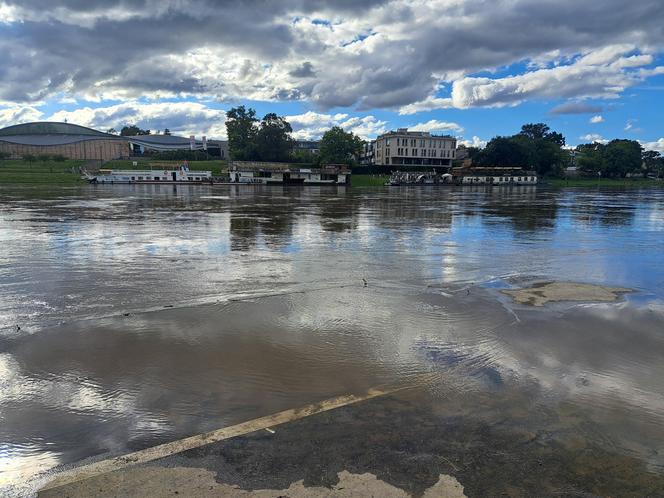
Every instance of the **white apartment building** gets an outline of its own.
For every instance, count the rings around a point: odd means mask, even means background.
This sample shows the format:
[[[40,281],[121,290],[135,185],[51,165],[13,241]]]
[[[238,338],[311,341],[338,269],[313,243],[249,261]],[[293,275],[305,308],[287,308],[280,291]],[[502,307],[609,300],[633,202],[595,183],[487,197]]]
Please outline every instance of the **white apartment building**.
[[[401,128],[396,131],[391,131],[376,138],[374,149],[374,164],[384,166],[398,165],[411,166],[433,166],[449,168],[455,158],[456,150],[456,138],[446,135],[436,136],[428,132],[410,131],[406,128]]]

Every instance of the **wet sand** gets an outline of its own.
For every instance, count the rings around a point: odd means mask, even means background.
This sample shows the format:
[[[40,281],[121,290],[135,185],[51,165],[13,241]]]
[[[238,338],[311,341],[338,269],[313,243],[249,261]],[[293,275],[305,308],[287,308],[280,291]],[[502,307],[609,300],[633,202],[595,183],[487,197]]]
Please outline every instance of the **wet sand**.
[[[535,284],[530,287],[519,289],[502,290],[503,293],[512,297],[517,303],[538,306],[542,306],[549,302],[572,301],[595,302],[609,302],[616,301],[621,295],[633,291],[627,288],[603,286],[573,282],[545,282]]]

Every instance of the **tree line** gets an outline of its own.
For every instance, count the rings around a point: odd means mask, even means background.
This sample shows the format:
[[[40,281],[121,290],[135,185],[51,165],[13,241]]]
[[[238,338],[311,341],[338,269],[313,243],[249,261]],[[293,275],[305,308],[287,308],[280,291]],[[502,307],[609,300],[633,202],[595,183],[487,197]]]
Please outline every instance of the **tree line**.
[[[605,144],[599,142],[578,145],[575,149],[565,148],[566,140],[562,134],[552,130],[545,123],[530,123],[522,126],[520,132],[511,136],[499,136],[494,138],[482,149],[472,147],[468,148],[468,155],[472,160],[473,164],[491,166],[509,166],[532,170],[543,176],[563,176],[566,168],[570,166],[577,166],[582,175],[599,175],[610,178],[624,178],[628,176],[664,176],[664,158],[656,151],[644,150],[640,143],[634,140],[620,139],[613,140]]]
[[[363,140],[351,132],[347,132],[339,127],[334,127],[324,133],[320,142],[320,151],[317,155],[304,150],[294,150],[295,141],[292,137],[292,127],[285,118],[274,113],[269,113],[259,120],[254,109],[243,106],[238,106],[227,111],[225,124],[227,132],[230,159],[241,161],[296,162],[315,164],[341,164],[356,165],[363,146]]]

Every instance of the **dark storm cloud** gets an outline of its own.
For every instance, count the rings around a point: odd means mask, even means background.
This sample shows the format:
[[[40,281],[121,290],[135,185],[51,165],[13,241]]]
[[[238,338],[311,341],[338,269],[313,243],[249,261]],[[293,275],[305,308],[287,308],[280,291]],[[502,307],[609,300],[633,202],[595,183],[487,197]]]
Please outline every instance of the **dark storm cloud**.
[[[9,20],[0,21],[0,51],[5,55],[0,70],[0,100],[19,102],[38,101],[56,93],[89,94],[119,91],[133,97],[158,92],[236,97],[259,96],[280,99],[307,98],[322,108],[355,105],[362,108],[403,106],[426,99],[441,80],[451,81],[470,73],[543,57],[555,51],[563,57],[626,43],[638,52],[659,52],[664,44],[664,3],[659,0],[644,0],[625,6],[622,1],[583,2],[564,0],[555,3],[527,0],[487,2],[472,0],[449,5],[446,1],[412,4],[406,1],[298,0],[268,1],[96,0],[4,0],[10,11]],[[332,38],[301,29],[296,20],[311,15],[324,20]],[[520,101],[509,89],[500,90],[483,104]],[[566,88],[563,81],[560,95],[585,97],[583,84]],[[347,25],[358,31],[346,39],[336,39]],[[248,60],[248,72],[236,66]],[[269,78],[262,76],[264,68],[272,68]],[[210,50],[193,58],[191,52],[200,50]]]
[[[296,78],[309,78],[315,76],[315,72],[313,66],[311,62],[305,62],[295,69],[289,72],[289,75]]]

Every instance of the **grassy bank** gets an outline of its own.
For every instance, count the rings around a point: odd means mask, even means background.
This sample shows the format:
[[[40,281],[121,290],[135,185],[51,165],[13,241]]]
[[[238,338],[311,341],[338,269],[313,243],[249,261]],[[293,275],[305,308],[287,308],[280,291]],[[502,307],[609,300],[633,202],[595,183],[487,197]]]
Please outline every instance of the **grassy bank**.
[[[57,185],[62,186],[84,184],[78,168],[87,162],[81,160],[51,161],[36,161],[30,162],[22,160],[1,160],[0,165],[0,185]],[[114,169],[123,169],[150,168],[149,162],[179,166],[183,161],[139,161],[137,166],[133,166],[133,162],[128,160],[114,160],[104,164],[103,168]],[[213,175],[218,176],[227,172],[227,166],[225,161],[189,161],[190,170],[201,171],[199,170],[212,171]]]
[[[584,178],[562,179],[551,178],[545,181],[550,185],[556,187],[633,187],[664,187],[664,181],[660,180],[637,178],[639,179],[608,179]]]
[[[73,160],[68,160],[60,162],[56,161],[39,161],[29,162],[22,160],[2,160],[0,163],[0,185],[28,185],[32,184],[41,185],[70,185],[83,184],[78,169],[85,161]]]
[[[388,175],[352,175],[351,180],[351,185],[355,187],[382,186],[389,180],[390,176]]]

